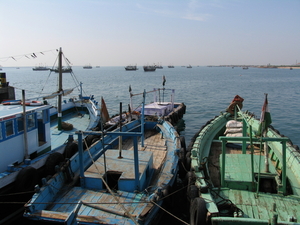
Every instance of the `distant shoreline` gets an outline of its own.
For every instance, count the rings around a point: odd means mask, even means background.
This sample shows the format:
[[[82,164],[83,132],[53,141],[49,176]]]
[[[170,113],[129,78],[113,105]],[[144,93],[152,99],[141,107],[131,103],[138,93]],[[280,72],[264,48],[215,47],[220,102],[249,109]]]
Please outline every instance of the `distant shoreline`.
[[[290,68],[295,69],[300,69],[300,66],[292,66],[288,67],[284,66],[284,67],[279,66],[279,67],[276,68],[283,69],[292,69]]]
[[[213,66],[211,65],[207,67],[232,67],[232,68],[236,67],[251,68],[251,67],[254,68],[271,69],[300,69],[300,65],[298,64],[296,65],[282,65],[278,66],[274,65],[269,65],[265,66],[259,65],[226,65]]]

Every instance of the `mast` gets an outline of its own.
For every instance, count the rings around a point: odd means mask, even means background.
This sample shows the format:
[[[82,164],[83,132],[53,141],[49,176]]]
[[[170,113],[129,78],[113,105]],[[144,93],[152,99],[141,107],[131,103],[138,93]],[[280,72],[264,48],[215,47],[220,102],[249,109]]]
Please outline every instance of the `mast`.
[[[60,47],[59,52],[58,68],[59,74],[59,78],[58,89],[58,93],[61,93],[61,94],[58,95],[58,130],[61,130],[62,128],[62,106],[61,108],[62,100],[62,70],[62,50]]]

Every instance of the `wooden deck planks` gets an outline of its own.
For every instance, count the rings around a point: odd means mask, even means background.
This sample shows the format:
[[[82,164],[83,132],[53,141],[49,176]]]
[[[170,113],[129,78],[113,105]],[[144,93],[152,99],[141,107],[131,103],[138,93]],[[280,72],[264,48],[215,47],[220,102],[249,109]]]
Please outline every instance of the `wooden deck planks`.
[[[74,209],[76,205],[80,200],[86,203],[98,205],[105,204],[105,207],[110,207],[113,211],[124,212],[123,207],[117,204],[115,200],[111,194],[104,191],[97,191],[82,189],[79,187],[74,187],[62,197],[60,203],[62,204],[57,204],[49,210],[60,212],[70,212]],[[153,168],[158,170],[165,159],[167,151],[166,139],[162,137],[160,133],[155,133],[151,132],[146,134],[147,138],[144,143],[144,147],[142,149],[139,139],[138,148],[139,151],[147,151],[152,152],[153,156]],[[122,204],[131,214],[135,215],[139,215],[148,203],[138,203],[143,198],[144,194],[137,194],[118,191],[120,192],[115,193],[117,197],[121,203],[127,202],[129,204]],[[98,215],[102,218],[110,218],[121,219],[121,216],[111,213],[92,207],[94,205],[83,204],[79,211],[79,217],[86,216]],[[122,149],[133,150],[133,144],[132,139],[123,141]]]
[[[273,205],[276,204],[276,212],[278,215],[278,221],[286,221],[291,216],[295,216],[299,222],[300,217],[299,213],[300,209],[300,205],[299,203],[300,199],[295,199],[284,196],[277,195],[265,193],[260,193],[257,198],[255,192],[251,192],[240,190],[235,190],[228,189],[221,191],[221,196],[232,201],[237,207],[244,211],[244,218],[251,218],[265,220],[269,220],[273,216],[275,212],[273,209]]]
[[[160,168],[161,165],[165,158],[166,154],[167,147],[165,145],[166,139],[162,138],[160,133],[155,133],[152,131],[150,131],[145,133],[145,138],[146,136],[144,143],[144,148],[141,147],[141,141],[139,138],[138,143],[138,150],[141,151],[149,151],[153,153],[153,168],[156,169]],[[133,150],[133,146],[132,139],[127,139],[121,144],[123,145],[122,149],[124,149]]]

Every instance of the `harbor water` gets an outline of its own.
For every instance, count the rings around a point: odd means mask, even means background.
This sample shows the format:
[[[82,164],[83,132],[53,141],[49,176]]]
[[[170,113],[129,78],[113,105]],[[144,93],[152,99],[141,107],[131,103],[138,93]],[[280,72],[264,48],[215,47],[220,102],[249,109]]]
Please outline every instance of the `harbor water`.
[[[162,76],[166,77],[165,88],[175,89],[175,102],[184,102],[187,107],[186,112],[180,126],[184,128],[180,134],[185,137],[187,145],[193,136],[206,122],[226,109],[236,94],[244,98],[243,109],[254,113],[257,118],[260,118],[261,111],[265,96],[264,93],[268,94],[269,109],[272,117],[272,124],[275,129],[279,130],[281,134],[290,138],[294,145],[300,145],[300,134],[299,105],[300,91],[299,87],[300,81],[300,69],[288,70],[290,69],[262,69],[250,67],[246,70],[239,67],[198,67],[188,68],[178,66],[174,68],[165,67],[154,72],[144,72],[141,65],[137,71],[125,71],[124,67],[104,67],[89,69],[84,69],[81,67],[73,67],[73,72],[78,80],[83,83],[84,94],[88,95],[93,94],[95,99],[100,103],[101,97],[103,97],[106,103],[110,116],[119,113],[119,103],[122,102],[124,111],[127,111],[129,102],[129,87],[130,85],[133,93],[142,93],[144,90],[149,91],[155,88],[162,88]],[[33,71],[31,67],[21,67],[20,69],[12,68],[3,68],[2,72],[6,72],[6,79],[10,85],[15,87],[16,97],[20,99],[23,88],[27,98],[36,96],[43,91],[43,95],[48,94],[57,88],[57,74],[49,71]],[[73,77],[69,73],[65,73],[63,85],[65,89],[74,87]],[[133,104],[136,106],[142,102],[142,98],[135,97]],[[169,99],[169,95],[165,95],[165,100]],[[173,224],[183,224],[174,222]]]
[[[264,93],[268,94],[269,109],[271,113],[274,128],[280,131],[280,133],[290,138],[294,144],[300,145],[300,134],[299,105],[300,91],[299,87],[300,83],[300,70],[278,69],[268,69],[250,68],[246,70],[239,67],[232,68],[230,67],[195,67],[191,68],[181,67],[169,68],[165,66],[163,69],[158,69],[154,72],[144,72],[142,66],[136,71],[125,71],[124,67],[105,67],[89,69],[84,69],[81,67],[73,67],[73,72],[77,78],[77,80],[82,82],[85,95],[93,94],[96,100],[100,102],[101,96],[104,98],[110,115],[119,113],[119,103],[122,102],[125,111],[129,102],[129,86],[131,86],[133,93],[139,93],[157,88],[162,88],[162,76],[166,76],[166,81],[165,88],[175,89],[175,102],[185,102],[187,109],[184,119],[185,130],[180,134],[185,136],[187,143],[201,126],[216,115],[225,110],[235,95],[239,95],[244,99],[243,110],[247,110],[253,113],[259,118],[264,100]],[[3,68],[2,72],[6,72],[7,81],[16,88],[16,97],[21,99],[21,90],[24,89],[27,97],[35,96],[42,91],[45,94],[55,90],[57,83],[57,74],[49,71],[33,71],[30,67],[18,68]],[[74,88],[73,78],[69,73],[64,74],[64,88]],[[142,98],[135,98],[133,103],[136,105],[141,103]]]

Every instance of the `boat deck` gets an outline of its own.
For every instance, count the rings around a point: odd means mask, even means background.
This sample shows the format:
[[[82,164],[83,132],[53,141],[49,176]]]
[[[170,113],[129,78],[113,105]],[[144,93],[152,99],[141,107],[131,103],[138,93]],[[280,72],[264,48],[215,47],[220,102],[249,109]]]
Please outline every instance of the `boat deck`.
[[[222,151],[222,147],[221,142],[213,142],[211,148],[208,167],[209,165],[210,176],[214,186],[219,187],[220,185],[220,168],[221,164],[220,163],[220,159]],[[226,149],[226,153],[227,155],[234,154],[241,154],[242,156],[242,152],[240,149],[236,149],[231,147],[227,147]],[[254,155],[258,155],[259,154],[259,150],[255,148],[254,151]],[[227,163],[226,161],[226,166],[235,166],[233,165],[229,165],[228,161]],[[231,175],[229,174],[227,174],[228,179],[230,180]],[[247,154],[249,157],[250,152],[248,149],[246,156]],[[249,172],[251,172],[250,167],[251,166],[247,167],[249,170]],[[229,169],[226,169],[226,171],[229,171]],[[235,171],[237,170],[232,170]]]
[[[212,145],[212,149],[209,164],[211,178],[216,188],[215,189],[218,193],[215,197],[214,202],[226,202],[226,199],[230,200],[230,205],[235,206],[240,209],[243,214],[242,218],[245,218],[261,220],[259,224],[267,224],[271,217],[272,218],[275,213],[278,214],[278,222],[282,221],[287,222],[293,217],[296,221],[300,221],[300,198],[294,195],[286,196],[274,192],[279,191],[273,188],[273,193],[261,192],[257,195],[255,190],[251,192],[251,184],[252,180],[251,173],[251,158],[250,151],[247,151],[247,154],[240,154],[242,153],[240,149],[226,148],[225,171],[225,188],[220,188],[221,144],[221,143],[215,141]],[[270,173],[265,173],[264,156],[260,159],[259,153],[259,149],[255,148],[253,157],[254,163],[254,174],[258,173],[260,164],[261,177],[273,178],[278,175],[269,158],[270,169]],[[212,223],[218,224],[245,223],[247,222],[245,221],[230,217],[222,217],[222,210],[219,217],[212,217]],[[262,223],[261,221],[266,221],[266,223]],[[257,178],[256,176],[255,181],[256,183]]]
[[[147,213],[154,204],[148,202],[149,195],[146,190],[141,192],[129,191],[115,191],[112,187],[114,196],[105,189],[100,190],[88,188],[74,187],[72,189],[64,193],[55,204],[50,205],[46,210],[38,211],[35,215],[43,216],[54,219],[66,219],[70,213],[74,210],[79,200],[83,203],[80,208],[77,218],[80,221],[92,220],[96,223],[117,224],[135,224],[130,218],[124,219],[125,209],[131,214],[133,218]],[[156,174],[158,173],[165,159],[167,150],[166,142],[166,138],[162,139],[161,134],[151,131],[145,134],[145,143],[143,148],[138,142],[139,156],[140,164],[139,162],[140,174],[140,181],[144,173],[148,163],[152,164],[153,167]],[[133,159],[133,144],[131,139],[123,141],[122,149],[128,149],[126,150],[122,150],[123,159],[118,159],[119,150],[115,149],[108,150],[106,155],[107,169],[110,170],[118,171],[123,168],[122,172],[127,173],[125,179],[130,179],[134,176]],[[103,157],[100,157],[96,162],[98,169],[93,165],[85,172],[85,176],[90,178],[97,177],[103,177],[104,173],[104,168]],[[142,190],[149,189],[147,187]]]
[[[247,191],[227,189],[228,190],[223,190],[219,193],[223,198],[228,199],[244,213],[244,218],[250,218],[263,220],[268,221],[273,217],[274,213],[278,213],[278,222],[283,221],[288,222],[291,216],[297,217],[295,221],[300,221],[300,203],[299,205],[300,200],[299,197],[293,196],[285,196],[273,194],[265,193],[259,193],[257,197],[255,192],[251,192]],[[274,205],[276,205],[276,211],[274,211]],[[211,219],[214,220],[214,218]]]
[[[71,130],[58,130],[57,127],[57,119],[52,121],[51,122],[50,126],[51,134],[51,143],[52,149],[54,149],[62,144],[68,140],[69,135],[74,135],[74,139],[76,138],[75,136],[75,132],[81,130],[85,131],[87,128],[89,124],[90,120],[89,115],[83,111],[78,111],[63,117],[61,121],[69,123],[73,125],[73,129]]]

